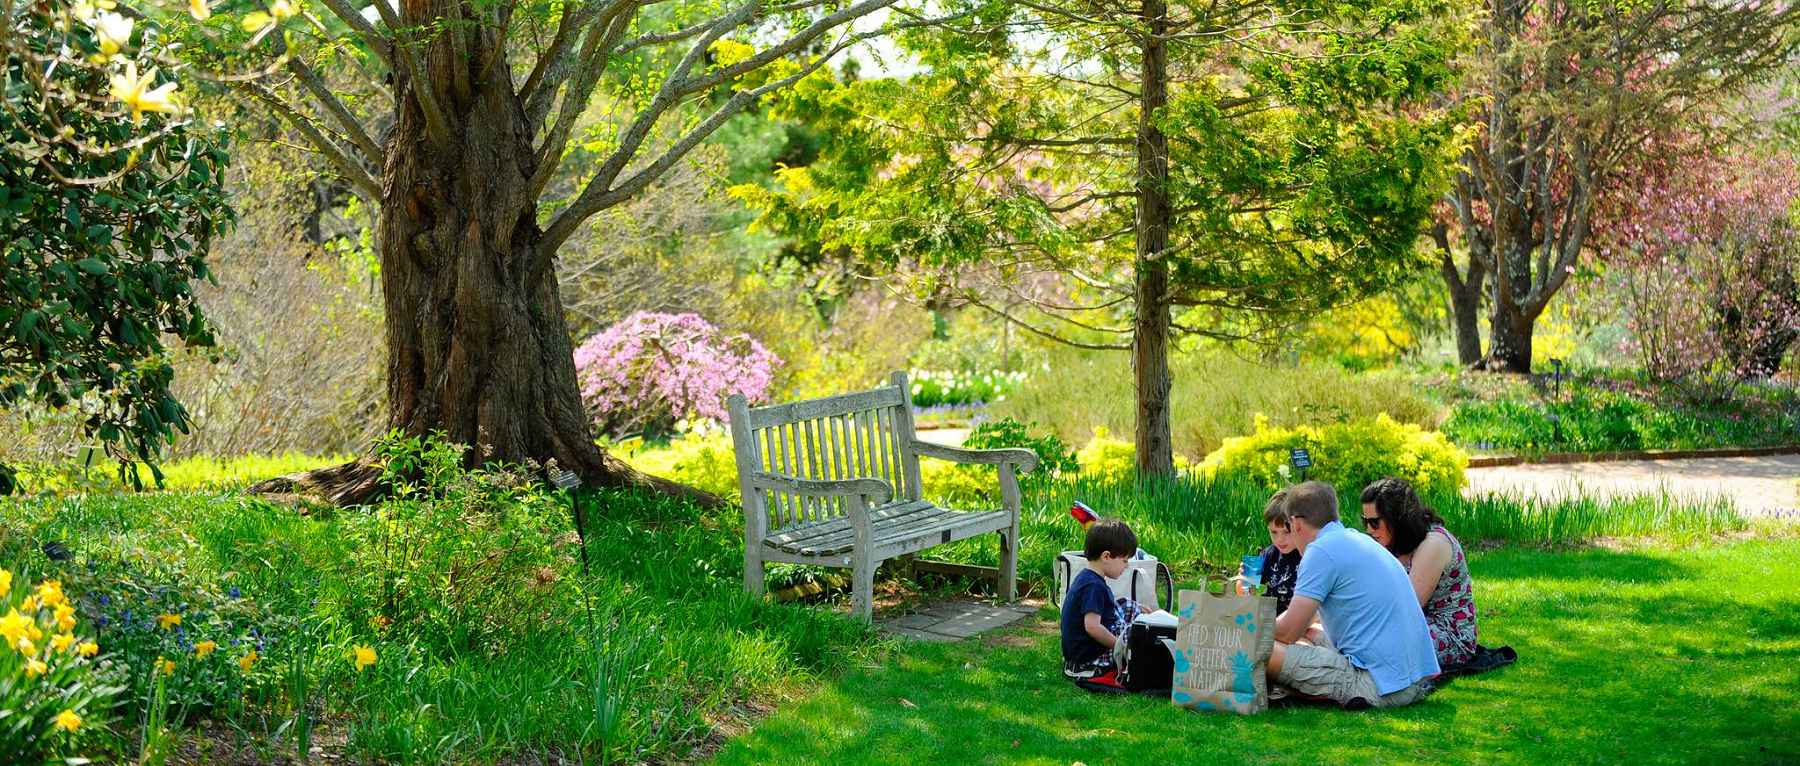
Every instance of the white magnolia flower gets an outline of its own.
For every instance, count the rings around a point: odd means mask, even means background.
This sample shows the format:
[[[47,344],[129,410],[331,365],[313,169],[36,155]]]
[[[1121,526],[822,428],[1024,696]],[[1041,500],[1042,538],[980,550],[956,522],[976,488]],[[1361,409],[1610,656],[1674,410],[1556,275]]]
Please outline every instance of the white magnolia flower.
[[[157,70],[153,68],[140,77],[135,62],[128,62],[125,74],[112,74],[110,91],[111,95],[130,109],[134,123],[140,123],[142,112],[176,112],[179,108],[176,91],[178,87],[177,83],[170,82],[154,88],[150,87],[155,80]]]
[[[110,12],[101,12],[94,19],[92,24],[103,55],[109,57],[120,53],[129,43],[135,22],[131,19],[119,14]]]

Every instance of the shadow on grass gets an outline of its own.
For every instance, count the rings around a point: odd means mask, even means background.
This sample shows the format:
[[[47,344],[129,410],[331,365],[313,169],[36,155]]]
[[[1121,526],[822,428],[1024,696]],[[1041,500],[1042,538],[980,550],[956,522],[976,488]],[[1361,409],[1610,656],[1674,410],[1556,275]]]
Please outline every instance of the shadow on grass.
[[[1078,691],[1059,677],[1055,628],[1043,625],[1003,639],[952,645],[910,645],[885,666],[860,670],[780,713],[721,753],[719,763],[1144,763],[1357,763],[1405,760],[1459,763],[1762,763],[1800,760],[1794,713],[1800,680],[1800,572],[1769,578],[1756,562],[1795,560],[1800,541],[1746,543],[1703,551],[1634,554],[1594,549],[1561,553],[1502,551],[1483,555],[1476,572],[1498,571],[1483,596],[1484,642],[1513,644],[1522,654],[1517,666],[1456,681],[1412,708],[1357,713],[1315,708],[1276,710],[1254,717],[1193,714],[1158,699],[1097,697]]]

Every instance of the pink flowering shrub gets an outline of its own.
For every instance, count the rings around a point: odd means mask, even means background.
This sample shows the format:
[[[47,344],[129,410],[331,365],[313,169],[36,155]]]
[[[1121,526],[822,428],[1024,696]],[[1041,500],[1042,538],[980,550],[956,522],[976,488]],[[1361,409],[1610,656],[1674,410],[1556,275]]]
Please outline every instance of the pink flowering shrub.
[[[1800,231],[1792,215],[1800,190],[1795,158],[1786,154],[1758,155],[1739,153],[1698,159],[1663,183],[1642,190],[1638,217],[1615,232],[1616,281],[1633,335],[1626,348],[1636,352],[1647,371],[1656,378],[1681,383],[1703,398],[1723,398],[1741,380],[1766,378],[1778,370],[1784,355],[1800,336]]]
[[[668,432],[678,420],[700,418],[725,421],[725,399],[735,392],[757,403],[766,399],[780,358],[747,335],[727,335],[695,313],[636,312],[588,339],[573,353],[582,395],[602,433]]]

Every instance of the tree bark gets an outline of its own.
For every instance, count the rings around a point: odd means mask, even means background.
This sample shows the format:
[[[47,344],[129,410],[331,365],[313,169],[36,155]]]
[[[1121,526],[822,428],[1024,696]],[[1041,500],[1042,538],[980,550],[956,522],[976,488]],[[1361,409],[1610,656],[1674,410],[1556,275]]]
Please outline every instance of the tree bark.
[[[1136,213],[1135,302],[1133,346],[1137,402],[1135,439],[1138,470],[1144,474],[1170,475],[1174,472],[1170,416],[1171,376],[1168,359],[1171,318],[1167,253],[1172,212],[1167,187],[1169,168],[1168,140],[1156,122],[1159,110],[1167,104],[1167,57],[1165,42],[1168,26],[1165,0],[1146,0],[1142,10],[1145,31],[1141,51],[1142,56],[1141,99],[1136,140],[1138,205]]]
[[[1439,246],[1440,273],[1445,281],[1450,300],[1459,364],[1465,367],[1475,365],[1483,359],[1479,322],[1486,272],[1485,259],[1472,251],[1468,257],[1466,267],[1458,267],[1450,244],[1447,224],[1439,223],[1433,227],[1433,237]]]
[[[1531,373],[1535,316],[1526,314],[1509,304],[1505,306],[1497,305],[1490,319],[1490,352],[1482,365],[1489,371],[1525,374]]]
[[[418,50],[426,82],[398,73],[398,119],[387,146],[377,232],[385,310],[389,427],[407,436],[433,435],[471,448],[465,458],[470,468],[486,462],[533,463],[575,472],[586,486],[639,486],[715,503],[712,495],[635,471],[597,446],[579,390],[555,269],[537,247],[542,234],[530,185],[536,165],[529,122],[496,34],[487,30],[468,33],[459,41],[454,31]],[[339,505],[366,502],[380,494],[379,468],[361,461],[265,484],[271,490],[313,489]],[[456,0],[406,0],[405,13],[447,18],[454,10],[415,8],[419,4]],[[434,136],[423,99],[434,99],[447,129]]]

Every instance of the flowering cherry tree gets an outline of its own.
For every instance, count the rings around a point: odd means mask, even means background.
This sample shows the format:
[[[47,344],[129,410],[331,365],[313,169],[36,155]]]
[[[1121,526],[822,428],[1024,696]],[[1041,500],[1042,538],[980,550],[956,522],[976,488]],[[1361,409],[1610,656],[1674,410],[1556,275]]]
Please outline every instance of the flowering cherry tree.
[[[748,335],[727,335],[695,313],[637,312],[588,339],[574,352],[582,396],[602,431],[615,434],[666,431],[680,419],[725,420],[724,399],[733,394],[741,394],[753,401],[765,400],[781,359]]]

